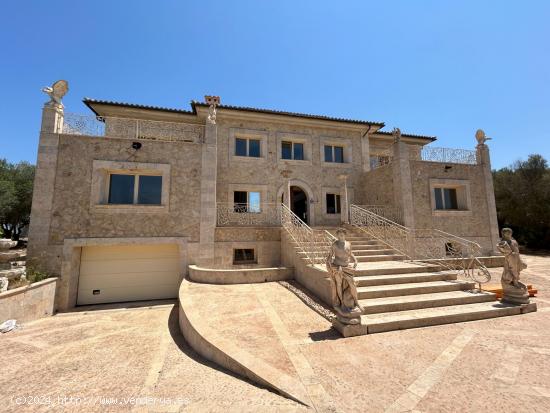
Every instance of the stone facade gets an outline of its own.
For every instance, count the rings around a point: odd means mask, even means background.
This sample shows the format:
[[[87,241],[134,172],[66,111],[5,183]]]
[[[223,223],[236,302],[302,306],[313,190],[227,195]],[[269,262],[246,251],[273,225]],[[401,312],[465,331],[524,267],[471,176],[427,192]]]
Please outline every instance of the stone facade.
[[[245,266],[276,267],[281,265],[281,228],[275,225],[218,225],[219,204],[232,208],[234,191],[251,191],[259,193],[262,210],[278,208],[284,196],[288,205],[289,187],[299,188],[305,197],[308,225],[313,226],[334,226],[348,221],[348,205],[378,204],[402,208],[405,225],[421,228],[438,228],[482,243],[489,251],[496,224],[492,188],[488,184],[488,152],[483,152],[478,165],[451,165],[421,161],[421,149],[434,138],[402,134],[398,143],[391,135],[378,131],[384,124],[220,106],[217,111],[205,104],[193,103],[193,112],[89,100],[85,103],[108,125],[98,134],[78,130],[79,123],[70,125],[62,107],[44,106],[29,238],[29,264],[54,275],[61,275],[62,308],[74,305],[74,291],[78,276],[78,250],[88,240],[138,240],[172,239],[181,245],[182,262],[215,268],[233,267],[234,249],[255,248],[256,261]],[[105,184],[110,172],[157,172],[163,176],[162,205],[111,205],[105,201]],[[429,183],[435,179],[461,180],[468,183],[468,210],[434,214]],[[259,139],[260,156],[236,156],[236,139]],[[282,141],[297,143],[303,146],[304,160],[282,160]],[[343,147],[343,162],[325,162],[325,146]],[[340,196],[340,213],[328,213],[327,194]],[[387,154],[389,164],[375,169],[371,167],[372,157]]]

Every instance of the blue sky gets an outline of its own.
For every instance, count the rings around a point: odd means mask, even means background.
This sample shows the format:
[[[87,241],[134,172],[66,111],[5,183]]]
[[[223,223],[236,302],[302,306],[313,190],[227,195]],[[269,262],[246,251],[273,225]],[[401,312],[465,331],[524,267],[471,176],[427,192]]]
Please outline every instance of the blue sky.
[[[85,113],[88,109],[80,102],[84,97],[188,109],[189,101],[210,94],[220,95],[223,103],[386,122],[388,131],[395,126],[406,132],[439,136],[435,146],[473,148],[475,130],[482,127],[490,138],[493,168],[503,167],[534,152],[550,158],[550,2],[546,1],[299,1],[295,0],[251,1],[37,1],[3,1],[0,17],[0,78],[2,82],[0,105],[0,157],[35,162],[41,109],[47,98],[39,89],[61,78],[69,80],[70,90],[64,101],[67,111]]]

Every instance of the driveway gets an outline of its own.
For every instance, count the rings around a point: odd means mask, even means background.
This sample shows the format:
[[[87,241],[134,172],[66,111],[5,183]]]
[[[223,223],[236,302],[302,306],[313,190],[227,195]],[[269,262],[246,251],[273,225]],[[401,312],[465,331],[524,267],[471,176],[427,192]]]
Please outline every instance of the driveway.
[[[96,411],[187,411],[253,412],[269,410],[300,411],[306,410],[296,403],[237,378],[200,357],[186,343],[178,331],[176,303],[163,301],[124,309],[124,305],[94,306],[92,310],[66,313],[28,323],[18,330],[0,336],[0,346],[3,359],[0,378],[0,411],[77,411],[81,412]]]

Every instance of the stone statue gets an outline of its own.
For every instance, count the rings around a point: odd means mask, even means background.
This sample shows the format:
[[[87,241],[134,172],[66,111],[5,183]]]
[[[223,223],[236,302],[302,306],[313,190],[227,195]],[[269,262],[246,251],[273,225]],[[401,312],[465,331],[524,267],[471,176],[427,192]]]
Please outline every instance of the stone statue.
[[[349,271],[350,267],[350,261],[353,261],[353,269],[357,268],[357,259],[352,253],[350,241],[346,241],[346,233],[345,229],[339,228],[336,233],[338,239],[332,244],[330,252],[326,260],[326,264],[331,280],[333,306],[336,313],[338,321],[344,324],[359,324],[362,310],[358,302],[358,297],[357,290],[353,276]]]
[[[476,132],[475,136],[478,143],[478,145],[485,145],[485,143],[486,141],[492,139],[488,137],[487,137],[484,131],[480,129],[479,128]]]
[[[45,104],[56,107],[63,108],[62,99],[65,96],[69,89],[67,81],[63,80],[58,80],[50,87],[45,87],[41,90],[50,97],[50,101]]]
[[[216,108],[220,103],[221,101],[219,96],[207,96],[209,95],[205,96],[205,101],[209,106],[209,113],[207,118],[207,122],[211,124],[216,124]]]
[[[392,133],[392,135],[394,139],[394,143],[397,143],[401,141],[401,132],[399,128],[393,128]]]
[[[497,245],[497,249],[504,254],[505,258],[503,273],[501,279],[501,283],[503,291],[502,301],[515,304],[525,304],[529,303],[529,296],[527,286],[520,281],[520,272],[527,267],[521,258],[519,252],[519,247],[517,242],[512,236],[513,231],[509,228],[502,228],[502,240]]]

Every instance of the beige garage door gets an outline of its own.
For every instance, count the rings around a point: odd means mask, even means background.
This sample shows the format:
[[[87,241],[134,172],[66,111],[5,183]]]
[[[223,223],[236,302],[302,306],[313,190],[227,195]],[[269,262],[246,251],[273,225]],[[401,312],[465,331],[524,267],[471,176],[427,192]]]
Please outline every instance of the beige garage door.
[[[180,262],[177,244],[161,245],[130,245],[108,246],[91,246],[82,248],[77,305],[157,299],[176,298],[181,279],[180,274]]]

